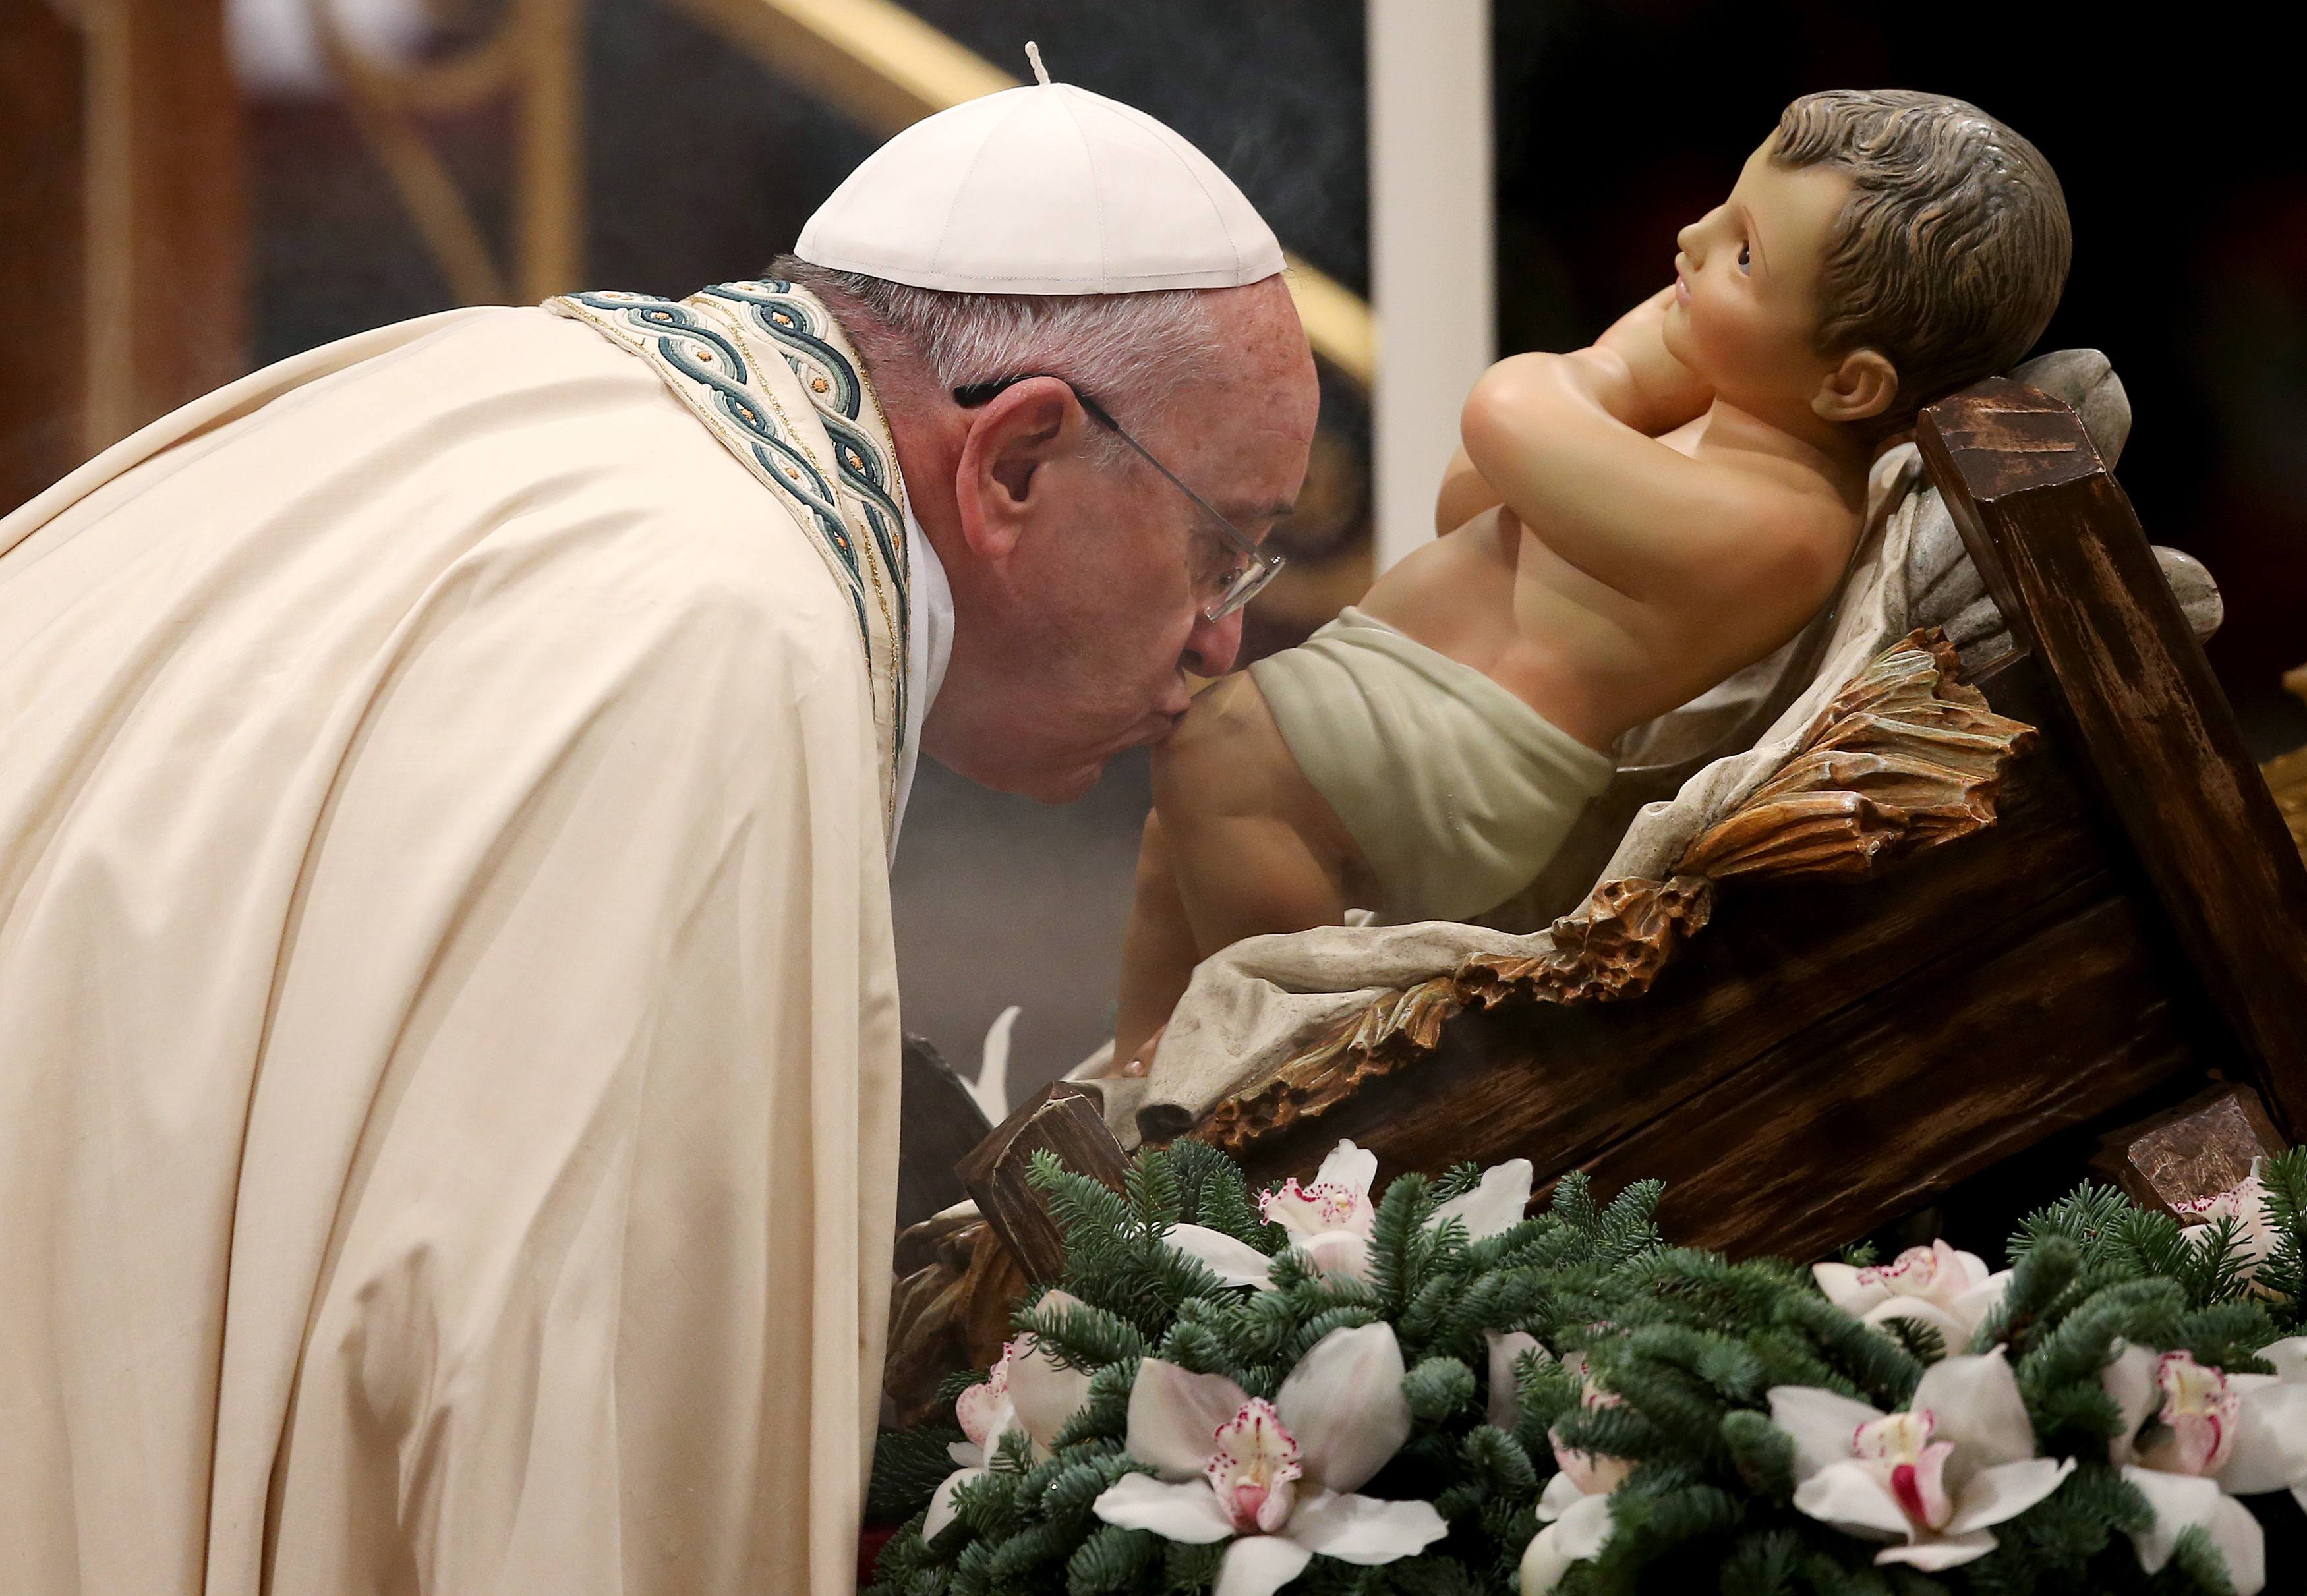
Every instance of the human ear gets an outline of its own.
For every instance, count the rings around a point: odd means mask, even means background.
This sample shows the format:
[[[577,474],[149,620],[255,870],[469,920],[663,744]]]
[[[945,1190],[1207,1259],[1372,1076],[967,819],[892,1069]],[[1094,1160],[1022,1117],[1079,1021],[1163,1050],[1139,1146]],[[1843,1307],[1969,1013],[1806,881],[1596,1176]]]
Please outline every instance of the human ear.
[[[956,466],[956,503],[964,535],[974,553],[988,559],[1004,557],[1022,536],[1031,500],[1042,482],[1042,467],[1056,450],[1069,422],[1079,425],[1079,408],[1067,385],[1054,379],[1033,379],[1011,386],[973,412]]]
[[[1884,413],[1894,401],[1898,388],[1897,371],[1886,356],[1869,347],[1847,353],[1822,380],[1811,406],[1822,419],[1836,423],[1863,421]]]

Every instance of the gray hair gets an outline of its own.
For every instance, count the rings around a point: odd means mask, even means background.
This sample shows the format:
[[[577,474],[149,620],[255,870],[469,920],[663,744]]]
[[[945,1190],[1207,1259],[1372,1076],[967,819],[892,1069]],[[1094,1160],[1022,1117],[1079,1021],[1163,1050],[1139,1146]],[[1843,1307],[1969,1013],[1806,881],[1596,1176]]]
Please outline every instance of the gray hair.
[[[772,261],[768,275],[808,289],[828,303],[853,333],[879,334],[908,346],[942,391],[1040,371],[1061,376],[1116,410],[1156,413],[1218,357],[1222,345],[1198,289],[1166,290],[1122,294],[1043,295],[948,292],[919,288],[866,275],[833,269],[787,254]],[[1100,429],[1092,445],[1102,452],[1124,448]]]

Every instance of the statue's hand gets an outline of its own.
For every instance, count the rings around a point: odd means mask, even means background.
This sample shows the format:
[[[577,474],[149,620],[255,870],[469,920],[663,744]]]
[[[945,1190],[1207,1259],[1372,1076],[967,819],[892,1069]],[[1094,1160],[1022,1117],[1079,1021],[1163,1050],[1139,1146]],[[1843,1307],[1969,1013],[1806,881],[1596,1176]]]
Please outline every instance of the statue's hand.
[[[1147,1076],[1166,1028],[1166,1025],[1154,1032],[1131,1057],[1119,1062],[1111,1072],[1122,1078],[1137,1079]]]

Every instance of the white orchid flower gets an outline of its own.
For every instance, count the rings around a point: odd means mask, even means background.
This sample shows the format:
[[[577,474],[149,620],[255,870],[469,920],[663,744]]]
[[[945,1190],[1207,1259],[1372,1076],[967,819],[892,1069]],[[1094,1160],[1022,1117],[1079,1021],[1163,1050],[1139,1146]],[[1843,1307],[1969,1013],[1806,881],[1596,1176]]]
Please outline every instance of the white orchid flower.
[[[1333,1332],[1314,1345],[1271,1401],[1250,1397],[1224,1376],[1194,1374],[1160,1359],[1144,1359],[1130,1395],[1127,1451],[1159,1475],[1128,1474],[1097,1498],[1093,1511],[1102,1521],[1194,1545],[1231,1540],[1219,1568],[1214,1596],[1267,1596],[1296,1577],[1316,1553],[1359,1565],[1382,1565],[1418,1552],[1446,1532],[1446,1523],[1429,1503],[1385,1501],[1352,1493],[1399,1450],[1412,1428],[1401,1351],[1392,1327],[1383,1323]]]
[[[1978,1255],[1956,1250],[1941,1239],[1930,1246],[1907,1249],[1886,1265],[1856,1267],[1837,1262],[1813,1265],[1814,1278],[1835,1307],[1879,1328],[1891,1319],[1904,1319],[1930,1326],[1940,1333],[1949,1352],[1960,1351],[2002,1301],[2012,1275],[2009,1270],[1990,1274]]]
[[[2234,1374],[2199,1362],[2188,1353],[2124,1345],[2102,1373],[2102,1383],[2121,1413],[2122,1426],[2110,1446],[2110,1458],[2148,1498],[2157,1515],[2154,1528],[2135,1541],[2143,1567],[2151,1575],[2167,1563],[2181,1532],[2189,1526],[2202,1526],[2224,1557],[2239,1596],[2252,1596],[2265,1582],[2264,1535],[2254,1515],[2230,1498],[2287,1489],[2307,1508],[2307,1337],[2291,1337],[2263,1349],[2259,1355],[2277,1366],[2276,1375]]]
[[[1428,1229],[1435,1228],[1454,1218],[1463,1225],[1470,1241],[1482,1240],[1506,1231],[1523,1218],[1530,1201],[1534,1180],[1534,1170],[1529,1159],[1515,1158],[1486,1169],[1475,1188],[1439,1205],[1425,1224]]]
[[[2237,1185],[2209,1197],[2174,1204],[2174,1211],[2185,1225],[2183,1235],[2199,1248],[2209,1244],[2219,1219],[2235,1220],[2235,1235],[2243,1249],[2245,1277],[2256,1284],[2257,1268],[2273,1253],[2282,1236],[2268,1207],[2266,1189],[2261,1175],[2264,1159],[2254,1157],[2249,1175]]]
[[[1632,1473],[1634,1464],[1627,1459],[1565,1447],[1557,1430],[1548,1434],[1558,1471],[1542,1492],[1536,1512],[1545,1525],[1531,1541],[1521,1563],[1519,1589],[1522,1596],[1541,1596],[1557,1584],[1574,1562],[1595,1558],[1608,1542],[1611,1527],[1608,1497]],[[1623,1398],[1599,1387],[1590,1377],[1581,1400],[1584,1407],[1620,1406]]]
[[[1900,1541],[1876,1552],[1875,1564],[1904,1563],[1934,1573],[1987,1556],[1997,1543],[1990,1527],[2013,1518],[2053,1493],[2075,1464],[2036,1457],[2034,1430],[2002,1348],[1985,1354],[1948,1357],[1925,1370],[1908,1410],[1887,1415],[1865,1404],[1815,1387],[1777,1387],[1770,1390],[1772,1422],[1796,1444],[1796,1508],[1857,1537]]]
[[[1484,1331],[1488,1350],[1488,1397],[1486,1418],[1490,1426],[1510,1432],[1517,1429],[1520,1420],[1520,1395],[1516,1367],[1524,1353],[1533,1353],[1543,1362],[1552,1356],[1535,1336],[1524,1331],[1504,1332]]]
[[[1376,1155],[1342,1139],[1320,1167],[1311,1186],[1302,1186],[1294,1179],[1258,1198],[1262,1216],[1288,1231],[1291,1247],[1304,1253],[1316,1272],[1324,1277],[1361,1279],[1367,1276],[1376,1211],[1369,1194],[1377,1169]],[[1477,1187],[1439,1206],[1425,1223],[1429,1229],[1454,1217],[1465,1225],[1470,1241],[1502,1233],[1522,1217],[1534,1180],[1530,1161],[1516,1158],[1486,1171]],[[1273,1259],[1248,1243],[1209,1227],[1178,1224],[1164,1233],[1168,1245],[1198,1260],[1225,1284],[1267,1288]]]
[[[954,1520],[956,1495],[962,1487],[983,1477],[1003,1436],[1015,1430],[1026,1435],[1030,1455],[1045,1455],[1057,1435],[1086,1403],[1091,1377],[1085,1371],[1064,1368],[1029,1334],[1007,1343],[987,1381],[965,1389],[956,1401],[956,1418],[967,1439],[948,1446],[949,1455],[961,1467],[941,1482],[934,1493],[921,1532],[924,1541],[933,1538]],[[1036,1310],[1083,1307],[1079,1300],[1062,1291],[1051,1291],[1041,1301]]]

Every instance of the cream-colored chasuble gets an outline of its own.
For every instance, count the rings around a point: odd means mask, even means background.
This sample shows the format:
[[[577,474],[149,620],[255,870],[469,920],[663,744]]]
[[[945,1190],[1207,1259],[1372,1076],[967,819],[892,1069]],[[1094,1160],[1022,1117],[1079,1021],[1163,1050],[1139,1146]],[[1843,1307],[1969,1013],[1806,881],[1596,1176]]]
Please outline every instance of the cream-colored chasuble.
[[[826,520],[802,517],[648,360],[573,320],[533,309],[466,311],[382,329],[272,368],[155,423],[0,524],[0,1589],[47,1593],[551,1592],[554,1596],[847,1592],[880,1357],[895,1182],[898,1025],[884,858],[905,622],[869,499],[845,474],[833,500],[850,545],[879,557],[890,620],[828,564]],[[746,330],[748,377],[783,408],[778,435],[821,471],[843,433],[809,396],[810,362]],[[877,414],[843,415],[889,458]]]

